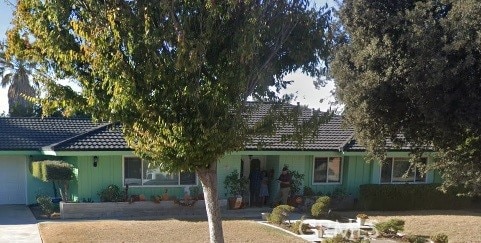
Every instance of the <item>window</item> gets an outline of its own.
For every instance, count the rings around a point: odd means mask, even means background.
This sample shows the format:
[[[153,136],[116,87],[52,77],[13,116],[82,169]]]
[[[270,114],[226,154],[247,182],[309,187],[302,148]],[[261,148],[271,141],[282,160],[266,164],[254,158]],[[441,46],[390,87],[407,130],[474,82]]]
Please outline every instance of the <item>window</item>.
[[[413,170],[410,166],[409,158],[387,158],[383,163],[381,167],[381,178],[380,183],[422,183],[426,182],[426,176],[417,169]],[[426,164],[426,158],[422,158],[422,163]]]
[[[314,166],[313,173],[314,173],[313,177],[314,179],[313,183],[341,183],[341,171],[342,161],[340,157],[325,158],[319,157],[314,159]]]
[[[132,186],[169,186],[192,185],[197,185],[197,180],[195,172],[190,172],[170,173],[160,170],[160,168],[153,168],[149,162],[136,157],[125,157],[124,160],[124,184]]]

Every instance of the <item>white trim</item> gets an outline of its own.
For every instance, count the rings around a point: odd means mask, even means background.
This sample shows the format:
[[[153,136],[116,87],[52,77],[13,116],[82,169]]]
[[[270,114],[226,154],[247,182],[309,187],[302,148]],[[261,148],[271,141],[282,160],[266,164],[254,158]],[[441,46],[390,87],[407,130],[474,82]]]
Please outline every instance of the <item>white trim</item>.
[[[199,179],[197,175],[198,174],[194,172],[195,176],[195,184],[181,185],[180,182],[180,172],[178,172],[177,185],[143,185],[143,172],[144,160],[137,156],[126,155],[122,156],[122,186],[125,187],[125,158],[139,158],[141,161],[141,178],[140,178],[142,185],[129,185],[129,187],[134,188],[157,188],[162,187],[162,188],[166,187],[170,188],[187,187],[198,186],[199,184]]]
[[[318,156],[314,156],[312,160],[312,167],[311,165],[312,171],[312,179],[311,181],[312,185],[342,185],[343,175],[343,167],[344,161],[342,156],[332,156],[328,157]],[[327,182],[316,182],[314,181],[315,175],[315,162],[316,158],[327,158],[326,181]],[[339,158],[340,160],[339,171],[340,179],[339,177],[339,182],[328,182],[328,176],[327,174],[329,170],[328,171],[329,162],[331,158]]]
[[[424,181],[422,182],[416,181],[416,171],[418,170],[415,170],[414,175],[414,180],[412,181],[393,181],[394,161],[394,159],[408,159],[409,161],[409,157],[389,157],[385,159],[390,159],[391,165],[391,170],[390,181],[388,182],[382,182],[382,173],[383,161],[379,167],[379,184],[429,184],[428,181],[428,175],[429,171],[426,171],[425,175],[424,176]],[[427,157],[423,157],[421,158],[426,160],[426,164],[428,163],[428,159]]]
[[[27,171],[28,169],[28,164],[27,164],[29,161],[29,156],[25,156],[24,167],[24,174],[25,190],[25,205],[28,205],[28,175],[29,171]]]
[[[85,151],[59,151],[47,150],[43,150],[38,154],[43,155],[64,156],[90,156],[93,154],[100,156],[123,155],[121,156],[135,156],[131,150],[107,150],[97,151],[93,150]]]
[[[122,156],[121,165],[122,181],[122,185],[125,189],[125,171],[124,158],[127,156]]]

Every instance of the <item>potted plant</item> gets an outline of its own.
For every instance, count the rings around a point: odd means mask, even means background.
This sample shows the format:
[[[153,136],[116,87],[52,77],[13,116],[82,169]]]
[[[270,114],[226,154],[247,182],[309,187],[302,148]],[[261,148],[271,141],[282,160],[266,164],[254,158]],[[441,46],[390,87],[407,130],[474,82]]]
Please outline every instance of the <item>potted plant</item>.
[[[361,227],[362,226],[366,224],[365,223],[366,219],[368,219],[368,215],[367,215],[363,213],[358,213],[356,217],[357,217],[357,221]]]
[[[230,209],[237,209],[242,208],[243,204],[242,201],[243,203],[242,197],[245,195],[248,188],[248,184],[249,182],[247,178],[241,177],[236,169],[226,176],[226,177],[224,181],[224,186],[227,191],[229,195],[228,200]]]
[[[299,172],[295,171],[290,171],[291,178],[290,189],[290,196],[288,200],[288,204],[295,207],[299,207],[302,203],[304,199],[301,193],[302,186],[304,178],[304,174],[300,174]]]

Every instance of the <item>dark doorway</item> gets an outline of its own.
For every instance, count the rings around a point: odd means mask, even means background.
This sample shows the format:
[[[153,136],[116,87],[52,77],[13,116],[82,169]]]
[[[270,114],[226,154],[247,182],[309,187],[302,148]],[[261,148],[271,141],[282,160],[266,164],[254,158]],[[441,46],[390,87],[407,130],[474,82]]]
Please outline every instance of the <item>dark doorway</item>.
[[[261,161],[259,159],[255,158],[256,159],[252,159],[250,162],[250,167],[251,171],[254,169],[260,169],[258,170],[262,169],[260,167]]]

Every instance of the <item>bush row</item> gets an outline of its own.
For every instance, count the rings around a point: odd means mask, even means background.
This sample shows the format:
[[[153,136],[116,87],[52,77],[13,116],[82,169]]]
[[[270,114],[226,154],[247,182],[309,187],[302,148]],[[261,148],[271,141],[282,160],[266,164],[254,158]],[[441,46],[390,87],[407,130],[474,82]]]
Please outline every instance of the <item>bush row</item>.
[[[471,206],[471,202],[470,198],[458,197],[453,193],[448,193],[446,194],[436,189],[440,184],[388,184],[384,185],[372,184],[360,185],[360,205],[363,210],[408,210],[431,209],[456,209],[465,208]]]

